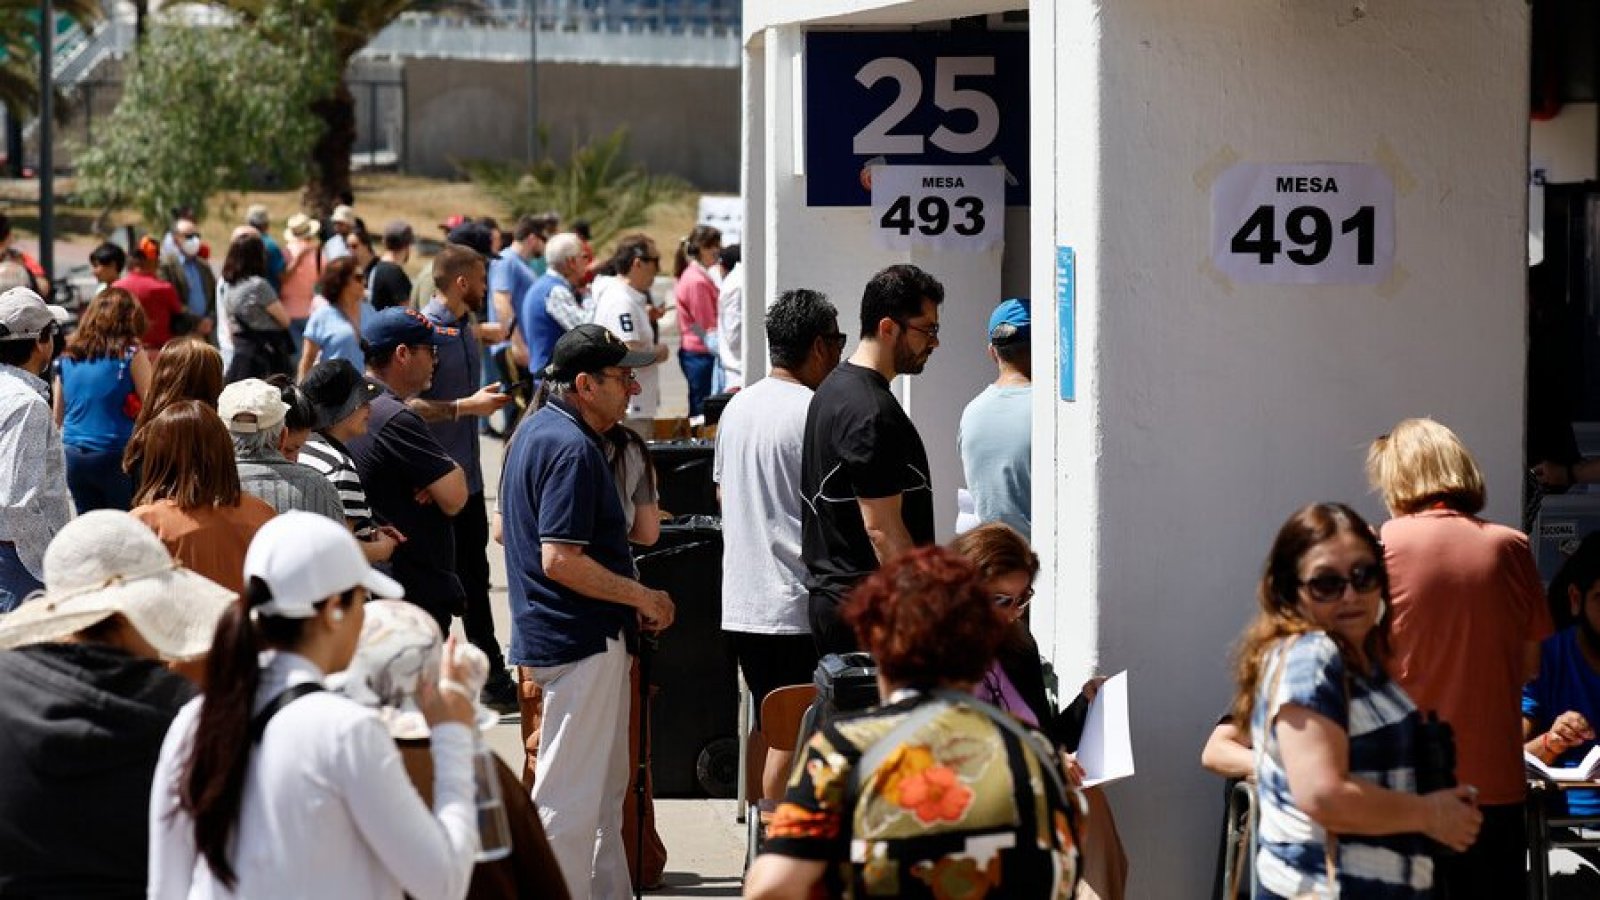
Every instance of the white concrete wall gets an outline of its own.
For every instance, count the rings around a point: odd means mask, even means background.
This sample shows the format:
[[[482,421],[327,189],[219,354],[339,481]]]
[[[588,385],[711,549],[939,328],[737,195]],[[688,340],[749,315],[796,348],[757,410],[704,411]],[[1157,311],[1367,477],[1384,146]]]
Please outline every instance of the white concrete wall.
[[[1417,0],[1406,4],[1259,0],[1200,5],[1184,0],[1033,3],[1033,107],[1053,113],[1053,155],[1035,147],[1035,295],[1049,288],[1044,230],[1079,250],[1079,403],[1038,402],[1036,431],[1054,432],[1055,487],[1037,474],[1035,539],[1051,543],[1057,600],[1052,620],[1040,624],[1069,685],[1091,672],[1131,671],[1139,775],[1109,791],[1134,865],[1133,897],[1201,897],[1211,872],[1221,787],[1197,768],[1198,747],[1231,694],[1226,654],[1252,608],[1253,586],[1272,535],[1289,512],[1309,500],[1344,499],[1379,521],[1382,505],[1367,490],[1361,471],[1365,445],[1403,416],[1431,414],[1455,428],[1479,457],[1490,483],[1489,517],[1514,524],[1519,514],[1523,384],[1527,7],[1490,0]],[[1209,252],[1209,168],[1229,153],[1248,161],[1393,162],[1398,178],[1397,259],[1406,276],[1386,289],[1229,285],[1201,271]],[[1054,532],[1040,529],[1040,503],[1054,503]],[[1037,196],[1054,184],[1053,211]]]
[[[1548,165],[1548,183],[1572,183],[1595,179],[1597,175],[1597,105],[1593,103],[1566,104],[1555,118],[1531,122],[1529,131],[1530,157],[1535,164]]]

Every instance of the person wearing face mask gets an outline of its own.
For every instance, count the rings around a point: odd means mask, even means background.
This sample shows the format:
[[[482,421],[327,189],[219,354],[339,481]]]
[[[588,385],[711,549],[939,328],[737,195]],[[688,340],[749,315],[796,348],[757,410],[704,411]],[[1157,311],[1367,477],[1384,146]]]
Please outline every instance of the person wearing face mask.
[[[49,542],[74,516],[68,489],[63,441],[46,397],[49,388],[43,377],[62,348],[61,324],[68,316],[63,308],[47,305],[35,291],[17,286],[0,295],[0,613],[9,612],[31,592],[43,589],[43,558]]]
[[[202,243],[196,223],[192,219],[180,217],[174,223],[169,242],[164,242],[158,275],[176,289],[188,313],[195,321],[195,333],[214,343],[213,328],[215,319],[216,277],[209,264],[201,255]]]

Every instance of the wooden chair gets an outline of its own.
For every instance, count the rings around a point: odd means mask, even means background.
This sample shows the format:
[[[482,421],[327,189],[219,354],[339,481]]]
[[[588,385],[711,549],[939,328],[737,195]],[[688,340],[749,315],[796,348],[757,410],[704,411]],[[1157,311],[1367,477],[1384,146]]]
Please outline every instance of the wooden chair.
[[[796,751],[802,720],[817,695],[814,684],[784,686],[771,692],[761,701],[760,732],[767,748],[791,752]],[[753,861],[764,838],[765,826],[770,820],[780,798],[769,798],[762,796],[761,784],[764,759],[758,762],[753,759],[746,773],[751,809],[747,810],[747,848],[746,865]]]

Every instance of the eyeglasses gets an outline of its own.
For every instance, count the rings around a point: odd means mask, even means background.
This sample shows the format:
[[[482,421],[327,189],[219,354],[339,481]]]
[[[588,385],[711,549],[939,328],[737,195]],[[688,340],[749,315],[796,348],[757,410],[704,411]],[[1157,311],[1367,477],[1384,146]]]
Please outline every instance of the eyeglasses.
[[[932,339],[937,339],[940,332],[940,325],[935,323],[925,328],[914,325],[908,322],[899,323],[906,329],[921,333]]]
[[[1020,613],[1028,607],[1035,595],[1035,589],[1031,585],[1021,595],[998,594],[994,595],[995,606],[1003,611],[1008,611]]]
[[[831,344],[835,344],[842,348],[848,342],[848,334],[841,332],[831,332],[820,335],[820,338]]]
[[[618,372],[607,372],[603,371],[592,374],[597,380],[613,379],[617,379],[627,384],[638,383],[638,376],[633,370],[625,370]]]
[[[1380,588],[1383,577],[1383,569],[1378,563],[1356,564],[1351,568],[1347,576],[1331,573],[1324,573],[1296,582],[1300,586],[1305,587],[1312,600],[1322,603],[1330,603],[1340,600],[1345,594],[1347,588],[1353,589],[1357,594],[1368,593]]]
[[[415,350],[421,349],[427,351],[436,360],[440,352],[438,346],[431,344],[414,344],[410,346]]]
[[[658,253],[657,255],[643,256],[639,257],[641,261],[652,264],[659,265],[660,261],[660,257]]]

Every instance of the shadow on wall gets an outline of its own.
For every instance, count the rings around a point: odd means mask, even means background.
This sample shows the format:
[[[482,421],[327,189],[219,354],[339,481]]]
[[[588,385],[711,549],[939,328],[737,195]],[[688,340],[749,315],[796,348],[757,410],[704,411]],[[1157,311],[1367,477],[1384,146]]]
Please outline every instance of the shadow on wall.
[[[628,159],[654,173],[679,175],[706,191],[736,191],[739,184],[739,69],[640,67],[547,63],[538,67],[539,120],[551,135],[550,150],[561,155],[574,142],[610,133],[624,124],[629,130]],[[455,161],[467,159],[524,160],[527,152],[527,71],[524,63],[413,59],[405,65],[407,138],[406,169],[418,175],[459,177]]]

